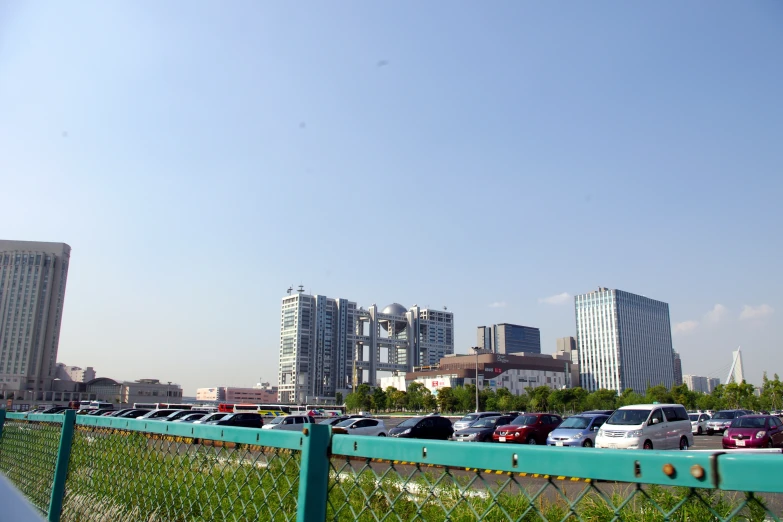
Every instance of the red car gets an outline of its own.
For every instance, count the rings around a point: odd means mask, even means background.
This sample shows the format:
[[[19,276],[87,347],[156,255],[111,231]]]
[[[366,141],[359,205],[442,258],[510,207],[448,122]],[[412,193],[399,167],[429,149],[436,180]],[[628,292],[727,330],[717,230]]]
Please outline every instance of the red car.
[[[563,420],[559,415],[538,413],[529,413],[517,416],[510,424],[496,427],[492,436],[493,442],[521,443],[534,445],[538,444],[545,445],[547,437]]]
[[[724,432],[722,444],[724,449],[751,448],[764,448],[783,447],[783,423],[777,416],[767,415],[747,415],[733,420],[729,428]]]

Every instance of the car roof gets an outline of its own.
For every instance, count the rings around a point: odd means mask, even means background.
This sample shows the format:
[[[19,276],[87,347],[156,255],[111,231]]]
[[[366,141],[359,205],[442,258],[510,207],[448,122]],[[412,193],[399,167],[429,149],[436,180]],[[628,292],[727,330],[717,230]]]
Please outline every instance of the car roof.
[[[641,409],[646,409],[651,410],[656,408],[667,407],[685,407],[680,404],[666,403],[660,404],[642,404],[623,406],[617,410]]]

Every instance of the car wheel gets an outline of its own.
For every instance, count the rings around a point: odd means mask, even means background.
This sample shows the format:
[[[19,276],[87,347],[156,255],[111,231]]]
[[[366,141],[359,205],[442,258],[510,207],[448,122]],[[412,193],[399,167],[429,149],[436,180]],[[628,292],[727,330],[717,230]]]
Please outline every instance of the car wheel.
[[[646,440],[644,443],[643,448],[645,450],[651,450],[653,449],[653,445],[651,441],[650,440]]]
[[[768,448],[773,448],[774,446],[772,440],[769,440],[766,446]]]
[[[703,434],[703,431],[701,427],[699,426],[697,430],[697,435],[699,435],[699,436]]]
[[[386,437],[386,434],[384,433],[379,433],[379,435],[377,436],[382,437]]]
[[[583,447],[588,448],[593,447],[593,444],[591,440],[589,439],[588,439],[584,441],[583,446]]]
[[[536,445],[537,443],[534,437],[533,438],[532,436],[527,439],[526,443],[530,445]]]
[[[687,437],[682,436],[684,437],[681,437],[679,445],[679,449],[682,451],[687,450],[689,447]]]
[[[707,434],[710,436],[713,436],[714,434],[715,433],[711,430],[708,430]]]

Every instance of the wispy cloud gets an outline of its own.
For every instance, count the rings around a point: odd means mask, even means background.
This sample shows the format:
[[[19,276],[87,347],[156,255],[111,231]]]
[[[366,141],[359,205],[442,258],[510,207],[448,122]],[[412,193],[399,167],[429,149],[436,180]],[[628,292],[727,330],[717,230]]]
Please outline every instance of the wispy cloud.
[[[682,321],[684,322],[675,323],[672,331],[676,334],[680,334],[689,333],[693,331],[697,328],[699,323],[693,320]]]
[[[572,300],[572,296],[566,292],[539,299],[538,302],[541,303],[553,305],[559,305],[568,303]]]
[[[726,307],[720,304],[715,304],[712,310],[711,310],[705,314],[705,321],[711,323],[717,323],[721,321],[726,315],[728,311]]]
[[[775,310],[770,306],[766,304],[762,304],[758,306],[743,305],[744,306],[740,315],[740,319],[745,320],[761,319],[770,316]]]
[[[504,301],[497,301],[487,305],[491,308],[503,308],[507,306],[507,303]]]

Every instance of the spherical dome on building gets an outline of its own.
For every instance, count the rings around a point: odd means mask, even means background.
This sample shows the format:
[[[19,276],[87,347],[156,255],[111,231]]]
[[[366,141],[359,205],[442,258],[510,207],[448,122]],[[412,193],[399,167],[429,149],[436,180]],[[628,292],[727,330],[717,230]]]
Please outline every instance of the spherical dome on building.
[[[384,308],[380,313],[390,315],[403,316],[407,313],[407,309],[402,305],[398,303],[392,303]],[[407,321],[404,320],[400,321],[394,321],[393,332],[389,333],[397,334],[403,332],[407,326]],[[391,321],[383,320],[381,322],[381,326],[385,331],[389,331],[389,328]]]
[[[404,315],[408,310],[402,305],[398,303],[393,303],[386,306],[381,312],[382,314],[399,315]]]

